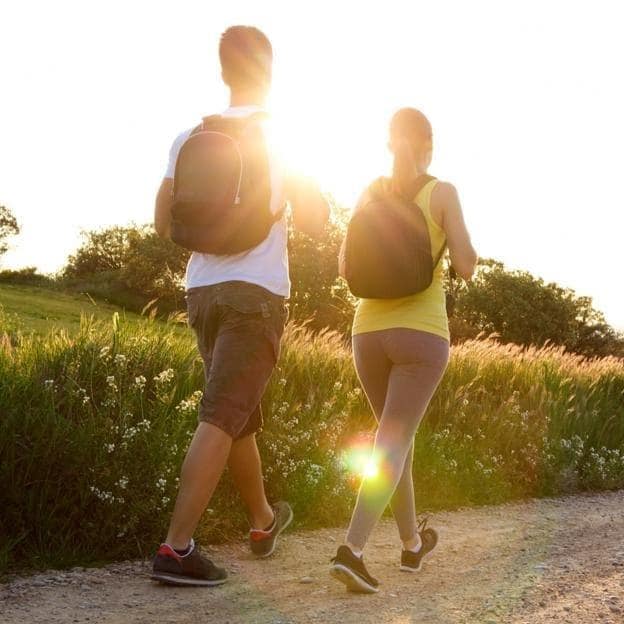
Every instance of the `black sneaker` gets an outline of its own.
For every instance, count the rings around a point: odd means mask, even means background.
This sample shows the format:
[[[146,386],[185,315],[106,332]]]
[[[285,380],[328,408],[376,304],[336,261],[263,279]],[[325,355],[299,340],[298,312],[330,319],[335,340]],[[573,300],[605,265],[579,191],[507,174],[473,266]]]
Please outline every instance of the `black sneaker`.
[[[293,512],[289,504],[283,501],[279,501],[273,506],[274,520],[272,527],[267,530],[254,529],[250,530],[249,539],[250,548],[253,554],[260,558],[264,558],[268,557],[274,552],[276,545],[278,536],[286,529],[293,519]]]
[[[429,556],[436,546],[438,542],[438,534],[433,528],[426,528],[427,520],[426,518],[418,525],[418,530],[421,540],[421,547],[419,551],[415,553],[411,551],[403,550],[401,554],[401,561],[400,570],[408,572],[416,572],[420,570],[424,559]]]
[[[228,575],[225,570],[216,566],[207,558],[201,554],[198,547],[192,542],[192,550],[188,555],[180,556],[170,545],[162,544],[157,552],[153,562],[152,579],[166,584],[192,586],[213,586],[225,583]]]
[[[338,548],[336,556],[332,560],[332,565],[330,569],[330,575],[346,585],[348,591],[361,593],[377,593],[379,584],[377,580],[369,574],[364,565],[363,558],[359,558],[355,556],[349,547],[343,545]]]

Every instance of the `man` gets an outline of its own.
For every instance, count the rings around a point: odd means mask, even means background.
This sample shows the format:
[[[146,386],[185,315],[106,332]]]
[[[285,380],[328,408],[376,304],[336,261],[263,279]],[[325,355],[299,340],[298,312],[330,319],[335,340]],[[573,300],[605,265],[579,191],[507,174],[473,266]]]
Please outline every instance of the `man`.
[[[287,315],[285,300],[289,295],[287,243],[287,224],[283,212],[285,200],[290,203],[295,226],[313,236],[321,232],[329,216],[329,207],[314,184],[294,182],[286,177],[274,158],[269,154],[270,185],[270,209],[275,218],[267,237],[252,249],[231,256],[192,252],[186,272],[186,283],[189,323],[195,331],[205,370],[205,387],[199,413],[199,422],[182,467],[179,490],[166,540],[155,556],[152,578],[167,583],[191,585],[216,585],[225,582],[227,574],[199,552],[192,536],[227,464],[234,482],[247,508],[251,524],[250,547],[255,556],[266,557],[273,553],[278,536],[292,520],[292,510],[285,501],[270,505],[265,496],[260,458],[255,437],[262,423],[260,401],[279,354],[280,341]],[[255,27],[233,26],[221,35],[219,51],[223,80],[230,90],[230,106],[222,117],[244,118],[261,113],[271,84],[272,48],[266,36]],[[193,131],[187,130],[178,136],[171,147],[169,165],[156,198],[155,229],[161,237],[171,237],[174,173],[179,150]]]

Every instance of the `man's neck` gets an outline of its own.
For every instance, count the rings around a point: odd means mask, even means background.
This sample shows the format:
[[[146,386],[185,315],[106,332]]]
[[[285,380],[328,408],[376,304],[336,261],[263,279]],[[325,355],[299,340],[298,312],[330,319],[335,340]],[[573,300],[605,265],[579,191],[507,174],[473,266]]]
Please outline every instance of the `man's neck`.
[[[265,104],[266,96],[262,93],[255,91],[231,91],[230,98],[230,107],[255,106],[263,107]]]

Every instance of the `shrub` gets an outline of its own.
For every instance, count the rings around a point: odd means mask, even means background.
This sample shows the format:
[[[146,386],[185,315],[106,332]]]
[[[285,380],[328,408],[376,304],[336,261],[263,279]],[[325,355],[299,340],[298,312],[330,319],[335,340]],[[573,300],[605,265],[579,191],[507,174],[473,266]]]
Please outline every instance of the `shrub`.
[[[2,565],[43,566],[148,554],[165,532],[176,490],[178,470],[196,421],[196,407],[202,385],[202,365],[189,331],[153,320],[129,323],[115,316],[111,325],[85,319],[75,336],[58,330],[46,336],[22,335],[16,326],[0,339],[0,528]],[[514,498],[591,489],[624,487],[624,363],[616,358],[588,360],[553,348],[539,349],[470,341],[454,348],[449,368],[417,436],[414,470],[419,510],[498,502]],[[270,497],[283,497],[293,502],[300,527],[345,523],[359,483],[357,456],[365,458],[375,426],[355,376],[348,347],[339,333],[317,332],[290,324],[286,331],[282,356],[263,401],[267,424],[259,439]],[[205,539],[221,539],[245,530],[244,512],[226,480],[219,487],[198,533]]]
[[[36,267],[26,267],[16,270],[11,270],[9,269],[0,271],[0,283],[4,283],[24,285],[45,286],[49,286],[53,284],[53,279],[46,275],[38,273]]]
[[[484,260],[472,282],[460,288],[457,304],[457,317],[465,324],[460,328],[473,327],[475,332],[496,333],[501,341],[524,345],[542,345],[548,342],[566,347],[569,351],[593,357],[600,357],[609,355],[624,356],[624,338],[610,327],[601,313],[593,308],[591,298],[579,296],[572,290],[563,288],[554,283],[547,283],[525,271],[507,271],[502,263],[491,260]]]
[[[168,240],[160,239],[150,226],[115,226],[105,229],[83,233],[83,245],[69,258],[62,275],[65,285],[75,290],[84,291],[135,311],[141,311],[148,302],[153,301],[161,312],[170,312],[183,307],[184,290],[182,281],[189,253]]]

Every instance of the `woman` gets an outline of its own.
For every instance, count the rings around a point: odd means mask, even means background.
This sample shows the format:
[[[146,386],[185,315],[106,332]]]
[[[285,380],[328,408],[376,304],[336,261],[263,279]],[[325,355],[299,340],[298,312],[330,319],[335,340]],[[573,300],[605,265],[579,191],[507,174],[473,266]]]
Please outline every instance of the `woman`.
[[[356,311],[353,326],[353,351],[356,370],[378,423],[373,455],[376,476],[364,477],[344,545],[339,547],[330,572],[350,590],[369,593],[376,592],[378,583],[365,569],[362,553],[371,531],[390,502],[403,545],[400,568],[406,571],[418,571],[424,557],[432,551],[438,541],[436,531],[417,525],[412,474],[414,435],[446,367],[449,355],[449,333],[445,302],[442,261],[434,269],[432,283],[426,290],[402,299],[361,299]],[[391,120],[389,147],[394,157],[392,178],[384,181],[394,192],[404,197],[413,197],[423,212],[430,235],[432,259],[437,259],[446,244],[449,250],[451,262],[458,275],[467,280],[473,275],[477,260],[463,217],[456,189],[449,183],[425,177],[432,158],[432,128],[426,117],[416,109],[406,108],[398,111]],[[355,210],[370,201],[370,191],[365,191]],[[340,273],[345,274],[344,243],[340,258]]]

